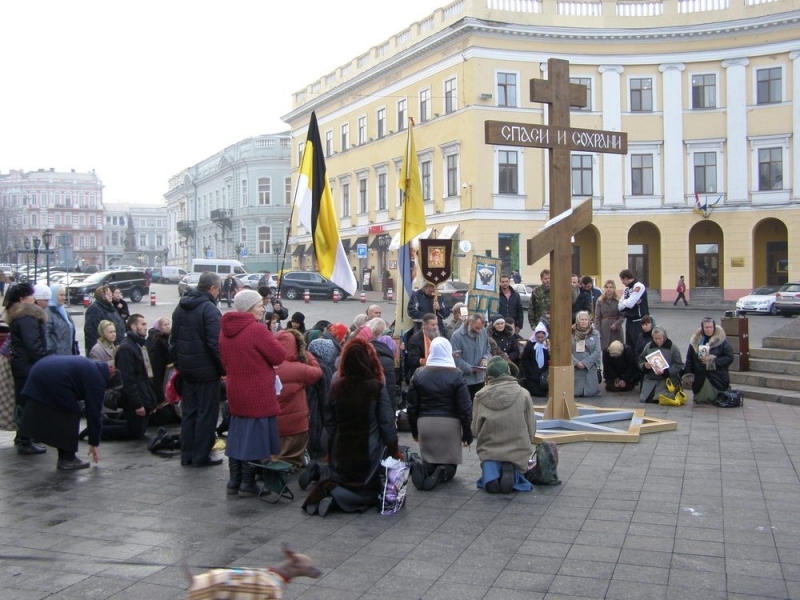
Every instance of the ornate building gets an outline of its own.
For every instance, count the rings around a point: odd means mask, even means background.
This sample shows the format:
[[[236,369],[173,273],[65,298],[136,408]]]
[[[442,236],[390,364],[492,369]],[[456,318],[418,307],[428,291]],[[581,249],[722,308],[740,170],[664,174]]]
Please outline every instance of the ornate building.
[[[51,234],[51,249],[55,250],[50,264],[68,267],[87,265],[103,266],[103,184],[94,171],[86,173],[58,172],[51,168],[28,172],[13,170],[8,174],[0,174],[0,198],[2,202],[3,217],[0,226],[0,247],[9,259],[16,255],[15,250],[24,248],[26,239],[29,246],[33,246],[36,238],[42,243],[44,230],[49,229]]]
[[[467,276],[472,252],[500,257],[508,270],[519,268],[527,282],[536,282],[548,259],[527,266],[525,243],[549,217],[547,152],[537,148],[485,144],[485,122],[491,120],[541,125],[547,123],[547,108],[530,100],[530,79],[546,79],[549,57],[569,60],[571,81],[586,87],[586,107],[571,109],[571,127],[628,132],[627,155],[573,151],[571,158],[572,202],[592,198],[594,222],[574,238],[572,271],[618,281],[619,270],[629,267],[666,300],[674,299],[677,279],[684,274],[693,297],[732,300],[758,285],[800,278],[800,214],[794,176],[800,169],[800,51],[798,3],[790,0],[642,0],[457,0],[416,22],[294,94],[292,111],[283,118],[291,127],[295,162],[303,145],[311,110],[316,111],[342,236],[350,249],[363,242],[372,250],[365,263],[381,271],[394,265],[401,204],[397,183],[409,115],[416,120],[415,137],[429,231],[466,241],[454,264],[462,279]],[[295,224],[295,247],[309,243],[309,233]]]
[[[104,212],[105,230],[106,265],[123,264],[145,268],[161,266],[168,257],[167,242],[167,217],[162,206],[149,204],[106,203]]]
[[[289,155],[292,141],[287,133],[248,138],[229,147],[172,177],[169,181],[169,191],[165,194],[169,232],[167,241],[169,249],[168,263],[188,268],[193,258],[204,257],[239,259],[252,271],[278,269],[288,235],[292,194]]]

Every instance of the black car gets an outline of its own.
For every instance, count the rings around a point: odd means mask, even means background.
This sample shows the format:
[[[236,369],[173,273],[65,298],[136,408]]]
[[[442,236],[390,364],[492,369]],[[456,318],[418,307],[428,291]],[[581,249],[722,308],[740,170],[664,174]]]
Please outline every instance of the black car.
[[[439,297],[445,301],[448,307],[452,307],[455,303],[462,302],[466,302],[467,294],[469,290],[469,286],[466,282],[454,281],[445,281],[437,287]]]
[[[338,290],[340,299],[345,299],[350,295],[340,287],[316,272],[298,271],[290,271],[283,274],[281,278],[279,287],[282,298],[290,300],[301,298],[307,289],[311,297],[315,297],[332,298],[333,290]]]
[[[143,296],[149,294],[149,286],[145,285],[144,270],[115,270],[111,271],[102,271],[91,275],[82,281],[69,285],[69,298],[71,304],[82,304],[85,296],[93,301],[96,289],[107,284],[113,289],[118,287],[124,296],[129,298],[132,302],[137,303],[141,300]]]

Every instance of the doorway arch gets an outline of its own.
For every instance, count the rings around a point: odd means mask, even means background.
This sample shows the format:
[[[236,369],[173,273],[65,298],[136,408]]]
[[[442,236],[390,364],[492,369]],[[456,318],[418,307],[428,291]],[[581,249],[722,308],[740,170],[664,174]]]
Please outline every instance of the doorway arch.
[[[766,218],[757,223],[753,230],[753,257],[752,264],[753,288],[765,285],[782,285],[788,281],[788,233],[786,225],[778,218]]]
[[[598,230],[594,225],[590,224],[575,235],[575,240],[573,244],[572,259],[572,272],[578,276],[589,275],[593,276],[599,279],[601,276],[601,263],[600,235]]]
[[[724,290],[724,270],[722,266],[724,262],[724,235],[718,224],[712,221],[704,221],[695,224],[690,230],[689,239],[689,252],[691,273],[690,288],[704,288],[712,290]]]
[[[637,279],[643,282],[650,291],[654,292],[662,290],[661,271],[661,237],[660,230],[652,222],[644,221],[633,224],[628,232],[628,269],[635,274]]]

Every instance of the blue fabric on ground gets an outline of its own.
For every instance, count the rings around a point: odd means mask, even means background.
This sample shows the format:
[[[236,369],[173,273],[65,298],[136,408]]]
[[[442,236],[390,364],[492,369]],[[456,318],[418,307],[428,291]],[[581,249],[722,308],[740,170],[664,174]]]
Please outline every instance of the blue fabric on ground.
[[[502,471],[502,463],[498,461],[485,461],[481,463],[482,471],[482,477],[477,480],[477,486],[480,490],[485,488],[485,484],[492,481],[500,478]],[[532,490],[533,486],[515,467],[514,472],[515,480],[513,490],[520,492],[528,492]]]

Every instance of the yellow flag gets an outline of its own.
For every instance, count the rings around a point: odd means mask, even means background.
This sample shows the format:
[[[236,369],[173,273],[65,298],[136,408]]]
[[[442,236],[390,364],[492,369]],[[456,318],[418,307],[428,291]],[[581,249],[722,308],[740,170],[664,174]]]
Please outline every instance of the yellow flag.
[[[426,221],[424,211],[422,187],[413,134],[413,125],[410,125],[408,133],[408,138],[401,168],[400,177],[398,185],[404,194],[402,209],[402,218],[400,232],[400,245],[403,246],[408,243],[414,238],[426,230]]]

